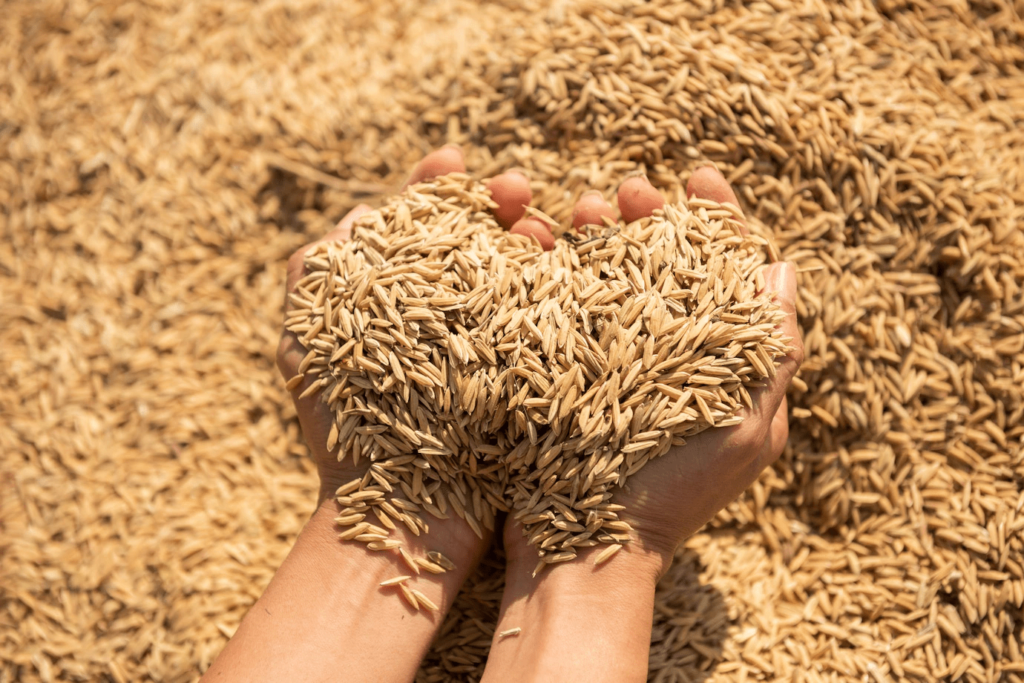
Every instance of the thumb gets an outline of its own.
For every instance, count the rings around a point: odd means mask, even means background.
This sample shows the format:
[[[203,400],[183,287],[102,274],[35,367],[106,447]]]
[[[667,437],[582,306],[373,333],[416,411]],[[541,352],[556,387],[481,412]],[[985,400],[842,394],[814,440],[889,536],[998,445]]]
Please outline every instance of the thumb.
[[[781,360],[774,377],[770,379],[761,396],[762,407],[766,415],[774,415],[784,398],[789,383],[803,362],[805,352],[798,325],[795,305],[797,293],[796,268],[789,262],[779,262],[771,265],[765,270],[765,293],[773,297],[782,310],[784,317],[779,327],[783,337],[788,338],[789,350]]]
[[[317,243],[331,241],[346,241],[350,239],[353,226],[360,217],[372,210],[368,205],[362,204],[353,209],[329,232],[322,238],[301,248],[292,254],[287,263],[286,279],[285,312],[290,311],[293,305],[289,296],[294,290],[296,285],[305,274],[305,253]],[[296,375],[299,363],[307,352],[295,334],[286,330],[282,332],[277,353],[278,366],[286,381],[290,381]],[[289,389],[295,388],[289,385]]]
[[[317,242],[336,241],[348,241],[351,237],[353,227],[356,221],[364,215],[370,212],[372,209],[368,204],[360,204],[343,217],[336,227]]]

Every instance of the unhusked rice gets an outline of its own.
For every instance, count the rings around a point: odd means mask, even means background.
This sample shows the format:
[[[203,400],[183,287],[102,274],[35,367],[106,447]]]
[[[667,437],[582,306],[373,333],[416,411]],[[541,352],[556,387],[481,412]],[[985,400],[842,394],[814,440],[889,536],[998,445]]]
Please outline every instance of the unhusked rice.
[[[482,528],[494,530],[497,511],[511,512],[544,564],[572,560],[580,548],[629,542],[631,525],[620,520],[613,493],[648,462],[707,428],[738,425],[742,408],[754,406],[747,388],[771,378],[788,342],[778,330],[783,314],[764,287],[765,239],[744,233],[736,207],[695,199],[624,226],[588,226],[589,234],[568,235],[547,252],[536,241],[504,231],[489,212],[495,205],[484,186],[465,175],[455,174],[413,186],[356,222],[350,242],[323,242],[305,253],[306,274],[291,293],[286,327],[308,351],[289,385],[306,384],[302,396],[318,393],[334,418],[325,446],[341,461],[366,462],[366,473],[336,491],[344,540],[364,541],[371,550],[395,550],[400,542],[386,540],[388,530],[363,521],[371,510],[390,529],[399,520],[417,535],[429,529],[420,512],[447,519],[449,508],[482,536]]]
[[[1014,0],[863,0],[484,2],[473,0],[329,0],[172,2],[7,0],[0,12],[0,572],[0,680],[188,681],[207,668],[279,565],[317,499],[316,478],[274,359],[287,255],[323,235],[353,206],[399,186],[417,160],[446,142],[462,144],[470,171],[484,178],[518,166],[531,177],[535,206],[565,223],[577,198],[592,187],[611,199],[621,178],[642,171],[675,203],[696,166],[714,163],[733,184],[752,230],[770,236],[800,273],[797,305],[807,359],[790,392],[790,447],[774,467],[685,546],[659,585],[649,663],[651,681],[1024,681],[1024,395],[1024,43],[1024,9]],[[490,555],[458,597],[417,677],[423,683],[478,680],[492,639],[502,587],[502,561]]]

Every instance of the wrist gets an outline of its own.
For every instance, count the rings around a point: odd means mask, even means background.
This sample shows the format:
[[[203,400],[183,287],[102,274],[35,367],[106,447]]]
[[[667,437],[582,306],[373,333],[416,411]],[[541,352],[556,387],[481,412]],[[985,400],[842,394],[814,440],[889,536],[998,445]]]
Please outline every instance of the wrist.
[[[454,517],[444,520],[424,516],[430,532],[416,536],[400,524],[390,532],[390,538],[399,541],[407,552],[414,557],[425,557],[428,551],[439,551],[455,565],[455,569],[437,575],[426,573],[419,578],[444,586],[446,594],[445,604],[450,603],[465,580],[479,562],[489,542],[480,540],[463,520]],[[344,528],[337,525],[335,520],[342,512],[334,496],[335,485],[326,496],[321,495],[321,500],[306,526],[302,536],[309,535],[309,539],[299,539],[313,546],[322,547],[326,551],[319,554],[322,560],[330,564],[336,560],[350,562],[353,554],[362,557],[365,573],[381,570],[383,579],[409,573],[408,567],[401,561],[397,551],[370,551],[359,542],[339,540],[338,535]]]
[[[574,561],[546,567],[533,578],[536,556],[531,552],[509,561],[501,614],[485,675],[485,681],[513,680],[606,681],[645,681],[656,587],[661,565],[660,557],[636,551],[627,546],[602,566],[594,566],[593,559],[603,548],[587,549]],[[519,628],[518,634],[504,637],[499,634]]]
[[[637,579],[646,578],[656,582],[670,566],[674,556],[674,548],[669,549],[667,543],[651,542],[638,537],[634,530],[632,541],[621,548],[614,556],[599,567],[594,566],[595,558],[610,546],[606,544],[599,544],[593,547],[577,549],[577,558],[568,562],[549,565],[538,572],[538,576],[558,571],[560,575],[570,575],[584,582],[588,576],[595,577],[598,569],[610,570],[613,566],[616,571],[630,571]],[[514,571],[518,574],[531,574],[537,568],[538,558],[537,549],[528,543],[520,525],[505,524],[503,538],[507,565],[510,575]],[[565,570],[574,566],[575,570]],[[585,566],[587,571],[581,571]]]
[[[437,525],[439,533],[416,537],[402,528],[391,533],[414,557],[423,556],[427,550],[438,550],[455,563],[454,571],[413,576],[408,583],[439,607],[439,613],[415,612],[392,588],[379,586],[382,581],[410,573],[395,551],[371,551],[358,542],[340,542],[334,519],[339,511],[333,495],[318,506],[268,588],[247,615],[231,641],[208,672],[208,680],[333,680],[341,669],[349,680],[412,681],[421,659],[435,636],[462,582],[475,565],[476,557],[463,551],[465,544],[445,545],[445,540],[458,533],[449,526],[453,520]],[[466,527],[461,534],[473,533]]]
[[[507,581],[539,588],[543,585],[553,587],[557,585],[582,595],[602,591],[607,585],[621,580],[631,586],[645,585],[653,588],[667,566],[665,556],[660,552],[646,549],[637,542],[626,544],[608,560],[599,565],[594,564],[598,555],[610,546],[604,544],[579,550],[576,558],[567,562],[546,565],[538,570],[538,556],[534,548],[523,542],[513,549],[506,547],[507,561]],[[534,570],[538,576],[533,577]]]

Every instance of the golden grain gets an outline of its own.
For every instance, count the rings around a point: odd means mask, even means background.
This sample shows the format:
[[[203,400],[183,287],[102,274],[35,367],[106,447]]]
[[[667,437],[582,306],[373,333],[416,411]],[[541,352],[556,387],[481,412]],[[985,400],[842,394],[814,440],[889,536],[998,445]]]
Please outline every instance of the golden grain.
[[[307,378],[281,383],[273,364],[287,254],[327,233],[348,209],[398,185],[424,151],[455,141],[481,179],[517,166],[530,175],[535,207],[567,226],[577,197],[594,187],[612,202],[621,177],[640,171],[677,203],[694,168],[711,163],[732,179],[750,231],[800,270],[799,313],[809,358],[790,391],[790,447],[749,491],[688,542],[658,586],[649,680],[951,680],[1024,681],[1021,454],[1022,237],[1021,17],[1012,3],[806,2],[711,3],[582,1],[569,3],[352,2],[336,13],[308,0],[245,7],[253,21],[226,22],[238,9],[220,0],[193,5],[11,2],[0,14],[0,150],[0,277],[4,391],[0,392],[0,583],[6,590],[0,621],[0,680],[171,680],[208,666],[284,556],[316,501],[317,485],[289,398]],[[418,683],[479,680],[496,622],[504,565],[491,554],[460,593],[417,677]],[[449,380],[415,370],[427,361],[401,333],[390,343],[421,406],[432,402]],[[568,332],[563,352],[593,373],[608,351]],[[388,306],[357,319],[330,302],[350,356],[357,326],[390,319]],[[302,308],[316,298],[322,276],[313,275],[287,301]],[[912,651],[892,645],[930,623],[932,641]],[[580,297],[582,318],[599,317],[613,304]],[[359,352],[390,372],[390,358],[365,341]],[[425,329],[444,319],[423,300]],[[327,365],[309,362],[308,381],[324,379]],[[504,314],[481,296],[472,313]],[[509,261],[504,275],[511,283],[526,264]],[[592,254],[606,248],[597,238],[576,249]],[[341,394],[346,385],[328,383],[310,391]],[[437,270],[413,268],[415,277],[437,278]]]
[[[769,298],[755,295],[755,283],[766,258],[759,242],[743,237],[730,221],[733,213],[706,199],[665,209],[630,225],[600,226],[594,233],[560,240],[551,252],[500,229],[487,211],[493,203],[484,187],[462,174],[416,185],[356,222],[350,242],[317,244],[304,257],[308,272],[321,274],[314,297],[300,299],[288,317],[293,332],[307,328],[308,367],[323,367],[333,388],[320,394],[336,417],[326,444],[342,460],[369,455],[371,484],[336,496],[346,522],[366,504],[388,530],[397,516],[415,536],[428,529],[417,511],[446,516],[434,502],[450,507],[481,538],[501,511],[533,512],[520,518],[545,565],[572,560],[578,549],[599,542],[628,543],[631,527],[609,509],[595,522],[581,524],[578,517],[679,440],[712,426],[737,424],[746,384],[767,379],[787,347],[775,328],[782,315]],[[421,357],[416,373],[428,379],[435,403],[410,413],[411,382],[428,387],[400,367],[398,336]],[[558,349],[570,339],[606,353],[587,374]],[[349,332],[325,323],[327,313],[354,320],[353,330],[393,371],[387,374],[366,356],[362,342],[347,348]],[[678,399],[666,420],[667,397],[649,411],[634,410],[655,388]],[[408,274],[412,265],[428,270],[433,264],[458,266],[430,279]],[[375,549],[389,548],[373,530],[353,537]],[[672,374],[645,375],[639,354],[648,358],[648,367],[672,367]],[[577,493],[565,502],[536,496],[570,488]],[[443,565],[415,558],[418,567],[440,574]],[[671,420],[693,400],[696,412],[686,420]],[[507,277],[509,261],[522,264],[518,279]],[[365,325],[387,326],[400,335],[381,335]],[[473,303],[479,299],[497,307],[496,315]],[[506,287],[500,298],[490,296],[498,280]],[[585,249],[591,239],[601,241],[601,251]],[[410,467],[395,465],[398,456],[412,458]],[[695,293],[691,284],[695,273],[703,284]],[[680,332],[670,337],[657,332],[678,327]],[[429,317],[434,326],[425,331],[419,323]],[[662,255],[652,263],[645,248]],[[559,516],[536,512],[553,506]],[[395,497],[394,482],[406,497]],[[372,315],[384,309],[387,320]],[[418,306],[424,299],[435,311]]]
[[[379,585],[383,587],[391,586],[403,583],[412,577],[409,575],[402,575],[383,581]]]
[[[431,612],[438,612],[438,606],[429,599],[421,592],[415,589],[411,589],[411,592],[418,604],[424,607]],[[404,589],[404,584],[402,584],[402,585]]]
[[[619,545],[610,545],[599,553],[595,558],[593,564],[596,566],[603,564],[611,559],[615,554],[621,550],[623,546]]]

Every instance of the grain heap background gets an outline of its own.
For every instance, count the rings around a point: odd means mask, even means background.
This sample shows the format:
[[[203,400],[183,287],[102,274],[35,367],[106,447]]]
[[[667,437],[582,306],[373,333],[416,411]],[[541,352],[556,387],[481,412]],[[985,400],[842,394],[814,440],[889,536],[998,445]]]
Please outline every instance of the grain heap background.
[[[209,664],[278,565],[313,504],[315,479],[274,361],[286,255],[325,230],[354,204],[395,186],[420,156],[446,141],[465,143],[471,169],[485,176],[515,165],[530,171],[538,208],[565,219],[575,198],[591,185],[611,196],[623,174],[641,169],[673,199],[694,167],[711,161],[730,177],[755,228],[771,231],[784,256],[801,267],[799,309],[808,359],[790,395],[792,438],[783,460],[687,545],[659,588],[650,680],[1024,680],[1024,426],[1024,73],[1024,6],[1017,2],[627,2],[483,3],[454,0],[373,2],[13,2],[0,11],[0,492],[0,680],[190,680]],[[474,680],[486,654],[501,583],[498,561],[489,559],[463,595],[419,677],[421,681]]]

